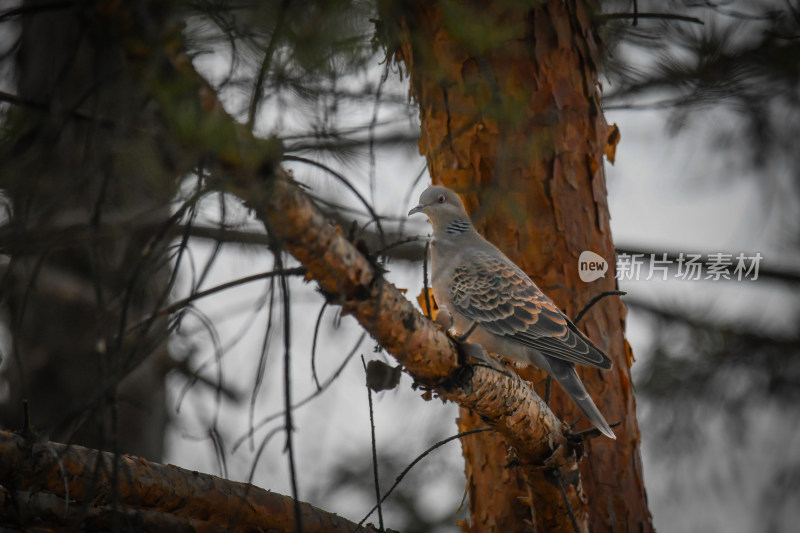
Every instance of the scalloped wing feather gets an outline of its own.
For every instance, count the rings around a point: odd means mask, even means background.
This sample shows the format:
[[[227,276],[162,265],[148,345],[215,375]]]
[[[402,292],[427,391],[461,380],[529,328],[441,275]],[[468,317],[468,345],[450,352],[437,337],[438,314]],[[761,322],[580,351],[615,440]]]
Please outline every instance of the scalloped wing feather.
[[[610,359],[591,343],[535,284],[524,272],[506,258],[483,252],[478,252],[465,259],[454,271],[451,289],[451,296],[455,310],[493,334],[513,339],[548,356],[579,364],[594,366],[605,369],[612,367]]]

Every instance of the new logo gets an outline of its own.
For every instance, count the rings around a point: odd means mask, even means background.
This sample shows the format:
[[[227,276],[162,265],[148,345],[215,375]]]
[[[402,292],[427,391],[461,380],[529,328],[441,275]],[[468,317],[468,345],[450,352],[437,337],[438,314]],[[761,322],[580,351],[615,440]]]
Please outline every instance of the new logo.
[[[608,269],[608,263],[603,257],[591,251],[584,251],[580,254],[578,262],[579,276],[581,280],[588,283],[604,277]]]

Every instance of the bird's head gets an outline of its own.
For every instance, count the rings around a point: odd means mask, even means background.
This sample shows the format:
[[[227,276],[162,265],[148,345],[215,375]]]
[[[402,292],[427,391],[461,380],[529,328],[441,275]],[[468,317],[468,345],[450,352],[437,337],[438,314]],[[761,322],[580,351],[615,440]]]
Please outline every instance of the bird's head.
[[[469,218],[461,200],[455,192],[445,187],[439,186],[431,186],[421,194],[418,205],[409,211],[408,216],[417,213],[423,213],[427,215],[435,229],[440,226],[449,224],[454,221],[464,221],[469,222]]]

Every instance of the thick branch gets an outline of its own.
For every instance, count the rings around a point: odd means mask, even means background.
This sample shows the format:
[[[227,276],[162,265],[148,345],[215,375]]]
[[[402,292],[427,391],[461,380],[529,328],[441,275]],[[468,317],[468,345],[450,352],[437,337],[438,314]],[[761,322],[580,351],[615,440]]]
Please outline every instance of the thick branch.
[[[121,530],[204,531],[264,531],[295,532],[293,500],[289,497],[263,490],[252,485],[225,480],[214,476],[150,462],[138,457],[118,455],[119,471],[117,491],[112,493],[115,455],[82,447],[53,443],[35,443],[11,432],[1,431],[0,436],[0,525],[31,524],[34,518],[38,526],[56,528],[80,523],[89,529],[110,530],[114,524]],[[303,532],[307,533],[348,532],[370,533],[377,531],[371,527],[360,527],[345,519],[301,502]]]

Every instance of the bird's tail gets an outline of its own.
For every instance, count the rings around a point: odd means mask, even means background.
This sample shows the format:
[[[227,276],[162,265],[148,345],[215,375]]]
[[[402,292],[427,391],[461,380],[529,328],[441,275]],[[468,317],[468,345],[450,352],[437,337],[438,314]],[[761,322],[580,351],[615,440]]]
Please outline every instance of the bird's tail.
[[[609,425],[604,418],[585,389],[576,372],[573,364],[563,361],[555,360],[551,359],[550,364],[553,376],[561,385],[565,391],[584,414],[603,434],[612,439],[616,438]]]

